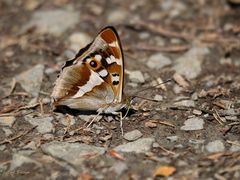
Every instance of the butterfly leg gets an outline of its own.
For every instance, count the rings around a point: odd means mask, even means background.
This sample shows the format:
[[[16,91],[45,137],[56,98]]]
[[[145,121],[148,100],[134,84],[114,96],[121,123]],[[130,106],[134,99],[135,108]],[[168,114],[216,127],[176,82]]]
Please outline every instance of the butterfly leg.
[[[87,128],[89,128],[93,122],[97,119],[102,112],[100,110],[98,113],[91,121],[86,127]]]
[[[120,126],[122,137],[124,135],[123,126],[123,121],[122,112],[118,112],[120,113]]]

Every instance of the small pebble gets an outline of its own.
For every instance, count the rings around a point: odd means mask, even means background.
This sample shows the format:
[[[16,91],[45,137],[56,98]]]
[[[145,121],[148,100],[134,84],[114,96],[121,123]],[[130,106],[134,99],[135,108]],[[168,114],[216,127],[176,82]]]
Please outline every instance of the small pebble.
[[[193,111],[194,116],[195,115],[201,115],[202,113],[202,111],[195,109]]]
[[[240,142],[238,141],[233,141],[234,145],[233,143],[230,149],[231,152],[236,152],[240,151]]]
[[[209,142],[206,146],[206,150],[211,153],[214,153],[224,151],[225,149],[223,142],[220,140],[214,140],[216,141]]]
[[[125,152],[129,152],[142,153],[147,152],[151,149],[152,145],[155,140],[152,138],[143,138],[139,139],[135,141],[120,145],[114,148],[117,151]]]
[[[4,116],[6,117],[2,116],[4,117],[0,117],[0,124],[1,126],[5,126],[12,127],[12,126],[14,123],[16,119],[14,116]]]
[[[163,96],[157,94],[157,95],[154,96],[154,100],[158,101],[162,101],[163,100]]]
[[[152,120],[145,122],[145,127],[152,128],[156,128],[157,126],[157,122],[155,121],[150,121]]]
[[[144,77],[141,71],[126,71],[126,72],[129,76],[129,78],[132,82],[137,83],[144,83],[145,81]]]
[[[166,66],[171,64],[171,62],[170,58],[167,57],[162,55],[162,53],[155,53],[157,54],[153,54],[152,57],[151,55],[147,62],[147,66],[152,69],[160,69]]]
[[[172,142],[174,142],[178,140],[178,136],[169,136],[165,138],[169,140]]]
[[[28,70],[27,70],[16,76],[16,81],[20,83],[21,87],[27,92],[29,93],[34,97],[38,97],[42,82],[43,78],[44,70],[44,66],[43,64],[39,64],[33,67]]]
[[[142,137],[143,134],[138,130],[137,129],[126,133],[125,133],[123,137],[125,137],[123,138],[129,141],[133,141],[139,139],[141,137]]]
[[[177,106],[190,107],[195,107],[195,102],[192,100],[181,100],[183,101],[175,102],[174,105]]]
[[[184,127],[183,125],[180,129],[186,131],[200,130],[203,129],[204,121],[202,118],[196,117],[192,117],[194,118],[187,119],[184,123]]]

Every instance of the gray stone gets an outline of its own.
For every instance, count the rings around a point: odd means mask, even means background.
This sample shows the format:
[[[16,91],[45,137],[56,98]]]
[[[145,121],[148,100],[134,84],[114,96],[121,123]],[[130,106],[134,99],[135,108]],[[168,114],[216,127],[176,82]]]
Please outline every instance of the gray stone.
[[[10,166],[10,171],[12,171],[26,163],[27,164],[29,163],[34,164],[38,166],[40,166],[42,165],[38,162],[20,153],[15,153],[12,158],[12,160]]]
[[[182,2],[174,0],[167,0],[169,1],[164,1],[161,3],[161,7],[165,13],[167,12],[170,17],[176,17],[180,15],[184,12],[185,12],[187,8],[185,4]]]
[[[153,149],[154,148],[159,148],[160,147],[159,143],[155,142],[152,144]]]
[[[163,67],[171,64],[172,63],[170,59],[170,58],[167,57],[162,55],[162,53],[155,53],[157,54],[153,54],[152,57],[151,55],[147,62],[147,66],[152,69],[159,69],[163,68]]]
[[[141,137],[142,137],[143,134],[138,130],[137,129],[126,133],[125,133],[123,137],[125,137],[123,138],[129,141],[133,141],[139,139]]]
[[[162,101],[163,100],[163,96],[161,95],[156,94],[154,97],[154,100],[158,101]]]
[[[50,75],[54,74],[57,70],[56,68],[46,68],[45,70],[45,74]]]
[[[24,117],[26,121],[27,121],[34,126],[37,126],[37,128],[36,128],[39,133],[43,134],[50,133],[55,131],[55,129],[52,123],[51,123],[53,119],[53,117],[33,117],[30,115],[28,115]]]
[[[36,142],[34,141],[30,141],[29,143],[25,145],[22,149],[26,149],[35,150],[37,149],[36,144]]]
[[[70,45],[70,49],[75,50],[73,51],[77,52],[82,48],[84,47],[92,41],[92,38],[86,33],[80,32],[76,32],[74,33],[71,35],[70,35],[69,39]]]
[[[47,97],[46,97],[42,99],[42,103],[45,104],[50,104],[51,103],[51,99]]]
[[[145,81],[145,79],[141,71],[127,71],[127,73],[129,76],[130,81],[136,83],[144,83]]]
[[[124,144],[118,146],[113,149],[117,150],[115,151],[128,152],[143,153],[149,151],[151,148],[154,141],[155,141],[154,138],[142,138],[140,139],[139,139],[133,142],[131,142]]]
[[[176,84],[174,84],[173,89],[174,93],[177,94],[181,93],[182,90],[185,90],[183,88]]]
[[[128,167],[126,163],[122,162],[117,162],[115,163],[114,163],[110,169],[111,171],[115,172],[116,175],[119,176],[123,174],[124,172],[128,170]]]
[[[191,139],[190,138],[189,143],[194,144],[202,144],[206,141],[205,140]]]
[[[188,119],[184,122],[184,126],[183,126],[179,129],[186,131],[200,130],[203,129],[204,121],[202,118],[198,117],[195,117]]]
[[[13,134],[13,132],[9,129],[11,128],[3,127],[2,129],[4,132],[6,137],[7,137]]]
[[[0,151],[4,151],[6,149],[6,145],[0,145]]]
[[[223,142],[220,140],[214,140],[216,141],[209,142],[206,146],[206,150],[211,153],[220,152],[225,150],[225,148]]]
[[[192,100],[181,100],[183,101],[176,102],[172,105],[178,106],[189,107],[195,107],[195,102]]]
[[[70,124],[70,126],[74,125],[76,121],[74,117],[75,116],[70,116],[70,114],[67,118],[65,117],[66,118],[61,118],[59,119],[62,125],[63,124],[65,126],[69,126]]]
[[[234,109],[230,108],[232,109],[223,110],[222,113],[225,115],[230,116],[234,116],[239,114],[239,110]]]
[[[28,24],[27,24],[22,28],[22,32],[32,27],[36,27],[36,31],[43,34],[48,33],[58,36],[60,35],[70,28],[73,28],[79,21],[79,12],[75,12],[67,10],[59,9],[53,9],[49,10],[43,10],[35,11],[31,19]]]
[[[201,115],[202,113],[202,111],[195,109],[193,111],[194,116],[195,115]]]
[[[240,151],[240,142],[238,141],[234,141],[235,144],[232,144],[232,145],[230,149],[231,152],[236,152]]]
[[[47,143],[41,146],[42,149],[44,153],[48,154],[56,158],[58,158],[63,160],[71,164],[76,165],[81,165],[84,160],[92,156],[97,156],[105,153],[105,148],[88,145],[79,143],[74,143],[62,142],[52,141],[54,142]]]
[[[201,72],[201,64],[204,59],[205,55],[206,55],[209,53],[209,49],[207,48],[202,48],[194,47],[191,49],[182,56],[175,61],[175,65],[173,67],[174,70],[178,73],[185,76],[188,79],[193,79],[197,77]]]
[[[101,115],[95,116],[97,115],[80,115],[78,116],[80,120],[82,120],[86,122],[91,122],[94,118],[96,123],[97,122],[102,119],[103,116]]]
[[[45,140],[53,140],[54,139],[54,135],[52,134],[44,134],[43,136]]]
[[[4,117],[0,117],[0,124],[1,126],[5,126],[12,127],[12,126],[14,123],[16,119],[14,116],[4,116],[6,117],[2,116]]]
[[[174,142],[178,140],[178,136],[167,136],[169,137],[165,137],[172,142]]]
[[[44,69],[44,65],[40,64],[38,64],[32,68],[22,73],[17,76],[16,77],[17,82],[19,82],[24,90],[29,93],[34,97],[36,97],[40,94],[39,93],[41,87],[43,76]]]
[[[110,12],[109,13],[107,17],[107,22],[110,23],[120,23],[126,20],[128,13],[128,12],[122,9],[115,9]]]

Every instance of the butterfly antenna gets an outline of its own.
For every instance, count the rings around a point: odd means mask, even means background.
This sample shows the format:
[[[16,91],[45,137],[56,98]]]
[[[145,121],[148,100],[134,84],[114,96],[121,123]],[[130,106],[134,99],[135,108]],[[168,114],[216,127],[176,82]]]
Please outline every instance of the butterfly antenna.
[[[149,87],[145,88],[134,93],[135,94],[137,94],[141,92],[145,91],[149,89],[155,88],[162,85],[163,84],[165,84],[172,81],[172,79],[169,79],[165,81],[156,85]],[[158,102],[157,100],[152,99],[144,97],[143,97],[136,95],[135,95],[131,96],[131,98],[130,102],[135,98],[139,98],[144,99],[149,101]]]

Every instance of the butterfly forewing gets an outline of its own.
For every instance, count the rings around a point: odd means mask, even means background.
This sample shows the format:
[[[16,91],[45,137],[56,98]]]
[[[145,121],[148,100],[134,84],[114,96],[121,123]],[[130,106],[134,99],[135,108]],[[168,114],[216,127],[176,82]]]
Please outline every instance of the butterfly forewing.
[[[114,103],[121,103],[122,99],[123,77],[123,56],[121,46],[118,35],[113,27],[107,27],[101,31],[91,44],[84,48],[80,50],[76,57],[72,60],[66,62],[59,77],[56,82],[52,95],[54,102],[55,106],[61,105],[65,105],[71,108],[82,110],[89,110],[87,109],[95,110]]]

